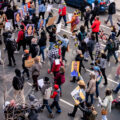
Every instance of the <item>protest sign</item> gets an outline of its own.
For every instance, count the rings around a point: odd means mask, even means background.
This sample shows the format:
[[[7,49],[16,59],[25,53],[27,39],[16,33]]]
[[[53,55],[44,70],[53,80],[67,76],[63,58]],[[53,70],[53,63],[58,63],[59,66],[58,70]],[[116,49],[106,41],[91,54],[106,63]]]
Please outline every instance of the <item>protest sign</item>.
[[[59,33],[61,31],[62,23],[60,23],[57,25],[57,29],[56,33]]]
[[[26,31],[25,37],[26,36],[33,36],[34,30],[34,24],[27,24]]]
[[[71,93],[71,97],[72,95],[74,102],[75,100],[76,105],[78,105],[82,102],[85,101],[85,94],[83,90],[79,88],[81,87],[77,86]]]
[[[40,87],[41,89],[44,85],[44,81],[45,80],[42,79],[38,80],[38,84]]]
[[[53,6],[53,5],[48,4],[47,9],[47,10],[45,11],[50,12]]]
[[[38,23],[38,29],[42,29],[40,28],[45,27],[46,23],[46,18],[45,20],[41,19],[40,19]]]
[[[15,24],[19,24],[22,20],[22,16],[20,12],[19,10],[19,12],[15,12],[14,15],[14,22]]]
[[[73,14],[72,13],[68,13],[68,18],[70,22],[72,19]]]
[[[79,69],[80,62],[78,61],[72,61],[71,72],[71,76],[74,76],[79,77],[80,76]]]
[[[53,25],[57,17],[58,16],[54,16],[50,18],[49,19],[47,25],[48,26],[49,26]]]
[[[34,64],[34,59],[32,58],[29,60],[25,60],[25,67],[29,68],[33,66],[32,65]]]

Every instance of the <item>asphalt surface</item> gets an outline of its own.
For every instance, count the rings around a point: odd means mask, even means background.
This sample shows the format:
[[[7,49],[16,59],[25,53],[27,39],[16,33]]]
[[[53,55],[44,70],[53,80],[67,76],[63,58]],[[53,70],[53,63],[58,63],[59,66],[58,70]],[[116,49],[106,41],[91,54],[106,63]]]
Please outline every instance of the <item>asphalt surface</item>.
[[[61,35],[66,34],[69,36],[70,42],[70,51],[66,53],[66,57],[68,61],[66,66],[65,69],[66,73],[65,74],[66,78],[66,82],[65,83],[62,87],[62,90],[63,94],[60,100],[60,104],[62,111],[62,112],[60,115],[55,113],[56,111],[56,109],[53,110],[53,112],[55,115],[55,116],[54,120],[80,120],[80,115],[81,117],[82,113],[79,109],[78,111],[75,118],[72,118],[68,117],[67,113],[72,111],[73,109],[74,102],[70,94],[73,89],[77,86],[77,83],[70,83],[71,78],[70,76],[71,64],[74,59],[75,55],[73,53],[72,55],[73,47],[73,41],[70,36],[71,35],[70,30],[70,25],[69,25],[66,27],[64,27],[64,23],[62,19],[63,25],[61,31],[59,34]],[[8,67],[7,65],[8,63],[7,56],[6,52],[3,51],[3,46],[0,46],[0,49],[2,49],[2,58],[6,59],[5,60],[5,65],[4,70],[1,65],[0,68],[0,76],[1,76],[6,78],[4,80],[0,78],[0,96],[1,94],[0,101],[0,120],[2,120],[4,119],[3,115],[2,106],[4,102],[4,96],[3,92],[6,86],[7,90],[6,100],[10,100],[13,99],[13,95],[12,80],[14,73],[15,68],[18,68],[22,70],[22,66],[21,68],[22,62],[21,63],[22,58],[23,57],[21,57],[23,53],[22,48],[19,54],[15,54],[15,57],[17,66],[15,67]],[[100,93],[100,97],[103,98],[104,98],[104,93],[106,88],[108,88],[112,89],[116,87],[119,81],[115,81],[114,79],[116,70],[119,64],[119,62],[116,66],[115,61],[113,57],[111,59],[111,63],[110,68],[108,65],[106,71],[108,79],[108,84],[105,88],[105,86],[103,86],[104,81],[103,78],[99,89]],[[48,58],[46,56],[46,60],[42,67],[41,72],[40,78],[42,78],[45,76],[46,76],[50,77],[50,81],[53,82],[53,76],[47,74],[47,69],[50,67]],[[88,61],[90,62],[84,62],[84,64],[87,69],[86,73],[82,68],[82,72],[81,74],[86,83],[87,83],[89,79],[90,67],[91,60]],[[110,114],[108,116],[108,120],[119,120],[120,114],[120,109],[118,109],[114,108]],[[28,96],[31,92],[31,89],[32,79],[28,80],[30,81],[26,81],[24,89],[24,93],[26,98],[27,103],[28,101]],[[104,15],[100,15],[100,19],[102,23],[101,28],[104,29],[105,32],[109,34],[110,32],[110,28],[104,24],[104,22],[107,18],[107,14],[102,14]],[[44,112],[39,114],[39,120],[49,120],[48,115],[48,113],[46,109],[44,109]],[[102,120],[101,119],[100,111],[101,109],[102,108],[98,107],[98,100],[94,100],[94,107],[95,105],[97,112],[98,110],[98,120]],[[42,98],[40,90],[39,92],[35,93],[35,95],[39,100],[41,104],[42,102]],[[120,17],[120,13],[118,11],[117,13],[113,18],[113,19],[115,26],[117,22],[117,18]],[[58,15],[58,6],[56,5],[54,5],[53,10],[55,15]],[[68,7],[67,10],[68,13],[72,13],[75,9],[70,7]],[[113,94],[113,97],[115,98],[118,96]],[[79,26],[83,24],[82,20],[79,25]],[[104,48],[104,44],[101,42],[102,47]],[[17,37],[17,33],[15,33],[15,38]],[[50,100],[50,104],[52,101],[53,100]],[[47,17],[47,12],[46,15]],[[119,94],[120,96],[120,93],[118,93]]]

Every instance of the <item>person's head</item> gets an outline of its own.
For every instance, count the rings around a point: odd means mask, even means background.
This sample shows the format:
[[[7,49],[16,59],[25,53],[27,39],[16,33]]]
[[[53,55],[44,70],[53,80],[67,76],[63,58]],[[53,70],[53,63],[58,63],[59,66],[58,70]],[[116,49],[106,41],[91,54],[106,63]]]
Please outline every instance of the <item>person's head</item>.
[[[64,66],[61,66],[60,69],[60,73],[65,73],[65,69]]]
[[[77,84],[78,84],[81,89],[85,89],[86,86],[84,81],[83,80],[79,80]]]
[[[15,72],[16,76],[21,76],[21,71],[19,69],[15,69]]]
[[[39,58],[38,56],[34,58],[35,63],[39,63],[40,61],[40,56]]]
[[[29,54],[29,50],[25,49],[27,50],[24,50],[25,55],[26,54]]]
[[[24,25],[20,25],[20,29],[23,30],[24,30]]]
[[[56,90],[60,89],[59,88],[59,87],[56,83],[54,86],[55,91]]]
[[[45,6],[45,4],[44,0],[42,0],[41,3],[42,4],[44,4]]]
[[[98,5],[98,0],[96,0],[94,1],[95,5]]]
[[[47,77],[44,78],[44,83],[49,83],[49,78]]]
[[[74,15],[77,15],[77,13],[78,12],[74,11]]]
[[[106,97],[107,96],[109,96],[113,93],[112,92],[108,87],[105,92]]]
[[[89,6],[86,7],[86,12],[89,12],[91,10]]]
[[[103,53],[101,54],[101,58],[102,58],[106,59],[106,55],[107,54]]]
[[[99,16],[96,16],[96,20],[99,20]]]
[[[91,72],[90,75],[90,80],[95,79],[96,79],[95,74],[95,72]]]
[[[65,33],[63,36],[63,37],[68,39],[68,37]]]
[[[85,28],[82,24],[80,27],[80,30],[83,34],[85,32]]]

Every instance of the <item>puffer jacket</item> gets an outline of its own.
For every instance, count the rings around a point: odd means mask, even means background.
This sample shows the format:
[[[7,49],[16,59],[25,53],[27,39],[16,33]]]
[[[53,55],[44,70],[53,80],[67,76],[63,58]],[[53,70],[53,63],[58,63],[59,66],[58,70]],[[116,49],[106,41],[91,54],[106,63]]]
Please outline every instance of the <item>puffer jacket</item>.
[[[60,16],[65,16],[66,14],[66,6],[64,6],[64,7],[59,9],[59,12],[58,12]]]
[[[93,79],[89,81],[88,85],[87,92],[91,94],[95,93],[96,89],[96,80]]]
[[[91,27],[92,28],[92,32],[99,32],[99,29],[101,22],[98,20],[96,18]]]

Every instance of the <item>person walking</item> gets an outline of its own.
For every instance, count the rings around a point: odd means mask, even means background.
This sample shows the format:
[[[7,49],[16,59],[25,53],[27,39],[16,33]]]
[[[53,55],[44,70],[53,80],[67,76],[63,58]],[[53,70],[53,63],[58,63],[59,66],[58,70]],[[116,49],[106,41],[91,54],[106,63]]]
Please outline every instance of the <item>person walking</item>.
[[[41,4],[39,6],[39,19],[42,15],[42,19],[44,19],[45,11],[46,13],[46,8],[44,0],[42,0]]]
[[[116,12],[116,5],[114,1],[115,0],[110,0],[110,3],[108,7],[108,17],[106,21],[105,22],[106,25],[108,22],[109,20],[111,24],[110,28],[111,27],[113,26],[113,22],[112,17]]]
[[[41,107],[41,111],[43,111],[44,107],[46,107],[49,113],[49,117],[52,118],[54,118],[52,111],[48,103],[49,100],[52,93],[52,88],[48,77],[45,77],[44,81],[44,85],[41,90],[43,95],[43,105]]]
[[[24,26],[22,24],[20,27],[21,30],[18,32],[17,44],[18,44],[17,52],[18,54],[21,47],[22,45],[23,49],[23,52],[26,48],[26,45],[24,33]]]
[[[57,23],[55,24],[59,24],[61,20],[62,16],[63,17],[65,24],[66,27],[67,25],[66,21],[67,23],[66,17],[66,7],[65,3],[62,3],[62,6],[61,4],[59,10],[58,14],[59,12],[59,17]]]
[[[37,92],[38,90],[38,80],[37,82],[39,75],[40,77],[40,74],[41,66],[39,57],[35,57],[34,60],[35,64],[33,65],[31,69],[32,73],[33,84],[33,88],[34,87]]]
[[[96,17],[91,27],[92,29],[92,33],[96,35],[96,42],[98,42],[98,35],[101,22],[99,20],[99,16],[96,16]]]
[[[91,102],[89,103],[93,104],[94,98],[94,94],[96,90],[96,80],[95,73],[93,72],[91,73],[90,74],[90,79],[88,83],[88,86],[86,90],[86,103],[88,103],[88,98],[90,95],[91,99]]]
[[[41,36],[39,40],[38,44],[40,48],[39,56],[40,55],[42,54],[43,63],[45,63],[45,58],[44,51],[46,47],[47,43],[46,44],[47,40],[46,32],[44,30],[41,32]]]
[[[105,92],[105,97],[102,101],[100,97],[99,97],[98,101],[99,99],[99,103],[101,106],[101,108],[102,120],[109,120],[107,118],[107,114],[111,112],[112,100],[113,102],[112,91],[109,89],[108,88]]]
[[[19,69],[15,69],[15,74],[16,74],[13,79],[12,83],[14,90],[14,98],[16,102],[17,100],[17,96],[20,96],[22,101],[22,104],[25,104],[25,100],[24,91],[24,78],[21,74],[21,71]],[[19,101],[18,101],[19,103],[21,102]]]

